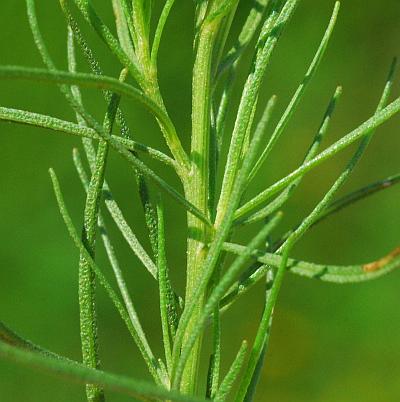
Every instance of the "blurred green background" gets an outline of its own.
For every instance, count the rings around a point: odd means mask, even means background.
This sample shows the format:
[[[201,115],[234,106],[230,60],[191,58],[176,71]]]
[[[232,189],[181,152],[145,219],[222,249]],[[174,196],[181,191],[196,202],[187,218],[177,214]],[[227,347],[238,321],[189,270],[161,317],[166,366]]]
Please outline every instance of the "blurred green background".
[[[398,401],[400,393],[400,313],[399,302],[400,272],[395,272],[381,280],[359,285],[331,285],[287,275],[275,313],[273,334],[256,401],[303,402],[369,402]],[[57,209],[47,172],[51,165],[58,174],[76,225],[81,226],[84,197],[71,160],[71,148],[80,145],[79,140],[37,129],[0,123],[0,318],[19,333],[45,347],[75,359],[80,358],[77,294],[77,253],[68,236]],[[326,57],[302,105],[270,159],[254,192],[298,166],[319,124],[329,98],[338,84],[344,85],[344,92],[325,146],[336,140],[370,116],[375,109],[392,57],[399,53],[400,23],[400,0],[344,0],[338,24]],[[318,262],[344,264],[372,261],[400,244],[400,188],[393,188],[351,207],[313,229],[297,246],[294,256]],[[274,92],[279,96],[278,112],[282,112],[306,70],[327,24],[334,0],[303,0],[277,49],[264,83],[263,101]],[[190,83],[192,59],[191,39],[192,35],[193,1],[178,0],[167,27],[160,53],[160,78],[167,105],[187,147],[190,129]],[[0,360],[0,402],[84,401],[83,388]],[[102,363],[107,370],[147,379],[143,364],[124,326],[103,291],[99,288],[99,321]],[[156,352],[161,355],[161,334],[158,316],[157,287],[129,250],[122,237],[110,222],[109,227],[141,318]],[[0,13],[0,64],[41,66],[27,23],[24,1],[3,0]],[[382,127],[343,193],[399,171],[399,117]],[[30,110],[68,119],[74,118],[56,87],[29,83],[1,81],[0,86],[0,105]],[[235,353],[243,337],[252,340],[261,310],[263,287],[257,287],[223,318],[224,371]],[[286,210],[284,225],[288,227],[309,212],[336,177],[350,156],[353,147],[309,175]],[[128,219],[145,245],[142,214],[133,177],[125,162],[112,154],[107,177]],[[43,32],[60,69],[65,67],[65,25],[57,2],[36,1]],[[184,213],[168,200],[167,224],[172,234],[168,240],[168,252],[174,281],[182,292],[184,281]],[[151,118],[130,102],[123,102],[136,138],[147,144],[165,149],[160,134]],[[116,76],[120,66],[88,29],[87,34],[107,73]],[[84,91],[85,100],[91,111],[100,118],[106,108],[96,91]],[[240,26],[248,6],[243,0],[235,27]],[[104,272],[110,273],[103,251],[99,251],[99,260]],[[110,2],[97,2],[101,11],[106,17]],[[107,399],[114,402],[130,400],[111,393]],[[166,171],[164,177],[175,184],[174,176]],[[87,71],[85,64],[80,63],[80,70]],[[251,230],[239,239],[245,241]],[[395,97],[400,93],[396,83]]]

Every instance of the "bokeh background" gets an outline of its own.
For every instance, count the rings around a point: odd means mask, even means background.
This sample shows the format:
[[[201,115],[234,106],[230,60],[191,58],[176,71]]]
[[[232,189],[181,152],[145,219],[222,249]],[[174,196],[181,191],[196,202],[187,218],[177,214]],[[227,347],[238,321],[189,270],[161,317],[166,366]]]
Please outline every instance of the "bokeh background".
[[[57,209],[47,171],[50,166],[57,171],[76,226],[81,226],[84,201],[83,192],[71,161],[71,148],[80,146],[79,140],[44,130],[0,123],[0,319],[29,339],[52,350],[75,359],[80,359],[80,349],[77,292],[77,253],[68,236]],[[275,313],[273,334],[256,401],[307,402],[399,401],[400,391],[400,271],[381,279],[361,285],[333,285],[287,275]],[[344,92],[325,146],[356,127],[374,112],[393,55],[399,54],[400,22],[400,0],[344,0],[336,30],[324,61],[302,104],[252,190],[256,191],[298,166],[319,123],[331,95],[338,84],[344,85]],[[345,264],[371,261],[387,253],[400,243],[400,188],[393,188],[343,211],[312,230],[296,247],[294,256],[318,262]],[[262,101],[275,92],[279,97],[276,119],[283,110],[306,70],[327,24],[334,0],[303,0],[277,49],[265,80]],[[192,33],[193,1],[177,0],[160,49],[160,78],[167,105],[187,147],[190,130],[190,83],[192,59],[191,37]],[[0,360],[0,398],[1,402],[85,401],[83,388]],[[103,291],[98,289],[101,360],[105,369],[147,379],[144,366],[124,326]],[[122,237],[110,222],[110,231],[145,328],[157,354],[162,355],[156,285],[129,250]],[[0,64],[41,66],[27,23],[24,0],[2,0],[0,15]],[[398,172],[400,168],[399,117],[383,126],[342,193]],[[73,115],[55,86],[1,81],[0,86],[0,104],[72,119]],[[223,332],[224,370],[229,364],[243,337],[252,341],[261,311],[262,289],[259,285],[224,317]],[[288,227],[309,212],[339,173],[352,153],[352,147],[308,176],[286,210],[284,226]],[[143,229],[143,218],[132,173],[124,161],[111,154],[107,178],[127,218],[147,247]],[[182,292],[184,281],[185,213],[167,199],[167,224],[171,232],[168,242],[168,255],[175,284]],[[57,2],[37,1],[42,30],[59,68],[65,68],[65,24]],[[136,139],[165,150],[156,126],[149,116],[130,102],[122,102]],[[85,30],[107,73],[116,76],[120,67],[90,30]],[[90,110],[100,118],[106,109],[97,91],[84,91],[84,98]],[[108,2],[96,1],[100,10],[111,25]],[[243,0],[235,27],[239,28],[248,6]],[[101,249],[98,255],[103,272],[111,272]],[[127,401],[126,397],[109,393],[108,401]],[[163,177],[177,185],[172,174],[163,170]],[[399,95],[399,78],[394,89],[394,97]],[[237,240],[243,241],[251,234],[250,230]],[[80,62],[80,71],[87,71],[85,64]]]

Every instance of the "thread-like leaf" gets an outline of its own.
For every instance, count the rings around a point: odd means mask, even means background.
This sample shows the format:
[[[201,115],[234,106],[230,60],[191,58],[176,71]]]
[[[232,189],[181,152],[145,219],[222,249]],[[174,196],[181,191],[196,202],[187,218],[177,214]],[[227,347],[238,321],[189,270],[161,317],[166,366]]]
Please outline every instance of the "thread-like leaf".
[[[351,205],[368,197],[378,192],[391,188],[391,187],[400,183],[400,174],[397,174],[371,184],[361,188],[344,196],[337,200],[332,203],[318,219],[315,224],[332,215]]]
[[[227,160],[225,167],[221,192],[218,204],[218,210],[216,220],[217,225],[219,225],[225,214],[229,204],[243,153],[246,134],[251,127],[258,98],[258,93],[260,89],[263,77],[281,33],[293,14],[299,0],[288,0],[279,14],[277,8],[268,18],[263,27],[257,46],[256,56],[252,67],[243,90],[229,149]]]
[[[151,52],[151,60],[154,66],[157,64],[157,58],[161,39],[164,29],[166,23],[171,10],[176,0],[166,0],[158,22],[156,30],[154,36]]]
[[[85,19],[93,28],[100,37],[108,46],[112,53],[114,53],[124,67],[127,66],[130,72],[140,86],[144,85],[144,78],[142,73],[135,62],[132,61],[124,51],[118,41],[113,35],[108,27],[104,23],[95,11],[90,1],[86,0],[73,0],[81,12]],[[71,0],[60,0],[61,7],[65,10],[66,13],[71,14],[69,4]]]
[[[0,66],[0,78],[5,79],[13,79],[26,80],[41,81],[60,84],[77,85],[92,88],[104,89],[132,99],[142,104],[157,117],[168,130],[172,129],[171,122],[162,109],[142,92],[131,85],[121,82],[117,79],[103,75],[101,76],[85,73],[74,73],[56,70],[50,71],[44,69],[13,66]]]
[[[176,392],[166,390],[162,388],[141,380],[137,380],[103,371],[88,368],[76,362],[69,362],[62,359],[58,360],[52,357],[45,356],[39,353],[20,349],[0,342],[0,356],[5,359],[34,368],[44,370],[53,375],[70,381],[84,384],[87,383],[96,384],[104,388],[136,398],[146,401],[156,401],[160,399],[169,400],[179,402],[205,402],[205,399],[198,398],[180,394]]]
[[[270,4],[270,0],[253,0],[253,4],[237,40],[226,56],[219,67],[219,75],[236,63],[253,38],[262,21],[263,16],[265,13],[269,4]]]
[[[149,233],[150,240],[155,257],[157,252],[156,248],[157,236],[155,226],[156,226],[155,211],[154,207],[150,198],[148,186],[144,177],[137,169],[133,169],[138,187],[141,202],[143,207],[146,223]],[[68,39],[68,50],[69,72],[76,72],[75,51],[74,36],[79,43],[93,72],[98,75],[103,75],[97,61],[87,45],[80,32],[79,28],[75,27],[73,30],[70,25]],[[117,109],[117,122],[119,122],[121,129],[121,134],[125,139],[129,137],[129,130],[124,117],[119,109]],[[93,166],[94,156],[93,146],[90,141],[83,141],[85,151]],[[79,88],[75,86],[72,89],[74,97],[78,103],[82,104],[82,100]],[[107,102],[110,98],[110,93],[107,91],[102,91]],[[167,157],[173,164],[176,171],[178,171],[178,166],[173,159]],[[86,125],[85,121],[77,114],[77,119],[81,124]],[[69,24],[73,24],[76,22],[72,19]],[[135,152],[134,157],[139,158]],[[125,73],[125,68],[122,73]]]
[[[240,220],[235,223],[239,224],[249,224],[257,222],[266,218],[280,209],[284,203],[286,203],[301,182],[302,175],[283,191],[279,196],[266,206],[249,217],[241,221]],[[325,136],[330,124],[331,118],[338,100],[341,95],[342,91],[341,87],[338,87],[329,104],[321,125],[304,159],[303,163],[305,163],[313,158],[316,154],[322,141]]]
[[[89,263],[81,252],[79,266],[79,293],[80,321],[83,364],[96,369],[100,367],[100,361],[98,355],[97,326],[96,297],[95,299],[95,274]],[[82,241],[89,254],[94,258],[95,252],[95,248],[96,232],[107,159],[108,153],[108,144],[102,138],[99,143],[95,161],[95,166],[88,186],[84,214],[84,220],[82,234]],[[113,125],[120,98],[117,96],[113,96],[109,104],[105,120],[103,125],[105,130],[111,135]],[[103,390],[89,384],[87,386],[87,395],[88,401],[104,401]]]
[[[157,267],[139,241],[127,222],[121,210],[113,197],[107,184],[105,183],[103,190],[105,204],[111,215],[114,221],[132,250],[139,259],[154,278],[157,279]],[[78,153],[75,150],[74,157],[74,162],[83,185],[86,187],[87,181],[87,176],[84,168]],[[94,167],[93,160],[89,160],[92,170]]]
[[[44,80],[56,83],[63,83],[73,85],[85,85],[97,87],[114,91],[116,93],[129,96],[128,93],[134,96],[138,95],[139,91],[129,85],[120,82],[114,78],[101,76],[101,77],[89,74],[49,71],[41,69],[27,69],[19,67],[3,67],[0,67],[0,78],[6,78]],[[127,150],[120,143],[104,133],[102,129],[93,118],[80,108],[75,101],[71,100],[72,104],[76,107],[78,112],[97,132],[101,136],[106,139],[112,147],[126,159],[145,176],[151,180],[187,209],[191,213],[198,218],[209,225],[210,223],[207,217],[197,208],[187,200],[150,169]],[[145,97],[151,105],[163,113],[151,100]],[[120,85],[126,85],[124,90]]]
[[[68,35],[67,39],[68,53],[68,67],[69,71],[74,73],[77,72],[76,64],[75,41],[79,46],[93,74],[99,75],[103,75],[102,69],[94,54],[94,53],[87,43],[76,21],[71,14],[67,10],[63,9],[68,25]],[[120,128],[122,137],[126,138],[130,138],[130,131],[125,119],[120,109],[117,110],[117,123]],[[113,92],[103,90],[103,95],[106,101],[109,102]],[[78,92],[79,88],[75,86],[71,88],[74,96],[81,98]]]
[[[69,233],[76,246],[94,271],[99,282],[104,288],[127,326],[139,349],[142,354],[151,374],[158,383],[162,383],[158,369],[158,365],[156,360],[152,354],[149,354],[149,350],[142,344],[142,340],[138,335],[123,305],[103,274],[83,244],[78,235],[67,210],[65,204],[58,180],[53,170],[50,168],[50,174],[52,181],[54,190],[59,208],[63,219],[67,227]]]
[[[144,347],[150,356],[152,353],[138,316],[135,309],[126,284],[122,271],[120,267],[113,247],[109,238],[104,219],[100,213],[99,215],[98,224],[100,232],[106,251],[108,257],[114,273],[119,289],[123,299],[132,324],[134,327]],[[85,190],[86,191],[88,190],[89,180],[84,169],[78,150],[74,148],[73,153],[73,160]]]
[[[319,264],[293,259],[289,259],[287,265],[287,269],[292,273],[309,278],[334,283],[342,284],[362,282],[372,280],[378,278],[391,272],[395,269],[400,266],[400,250],[396,249],[387,255],[375,261],[369,263],[354,265],[339,265]],[[257,269],[246,276],[234,285],[235,290],[228,295],[224,297],[221,303],[224,306],[230,302],[236,294],[241,294],[248,290],[251,286],[263,278],[270,267],[279,268],[282,258],[279,254],[267,253],[259,251],[253,253],[253,257],[264,266]],[[223,249],[228,252],[241,255],[247,247],[232,243],[224,243]],[[377,267],[374,270],[369,267]]]
[[[128,10],[126,10],[127,3],[125,1],[117,0],[112,0],[112,4],[114,12],[117,31],[118,38],[120,43],[123,50],[128,56],[131,60],[135,60],[135,53],[131,34],[134,34],[132,23]]]
[[[348,163],[343,171],[331,187],[319,205],[317,206],[320,210],[320,215],[316,217],[312,225],[316,222],[321,214],[323,214],[326,209],[332,202],[336,194],[341,187],[347,180],[360,160],[375,133],[373,129],[368,135],[363,138],[355,153]],[[376,113],[379,113],[388,102],[393,84],[393,79],[397,61],[395,58],[391,65],[387,81],[377,107]],[[284,240],[290,236],[290,232],[284,236]]]
[[[172,367],[172,344],[170,334],[170,328],[174,326],[174,324],[171,320],[171,309],[175,306],[170,304],[173,299],[173,296],[169,280],[165,244],[165,229],[164,208],[160,197],[157,204],[158,226],[158,257],[157,261],[158,269],[159,294],[160,298],[160,311],[162,328],[164,349],[168,372],[171,373]]]
[[[214,309],[212,316],[212,352],[210,356],[209,363],[207,379],[206,397],[214,400],[219,384],[220,371],[221,361],[221,332],[220,309],[218,305]]]
[[[281,263],[273,280],[272,287],[267,293],[264,311],[256,336],[250,356],[245,375],[243,376],[236,401],[242,401],[244,396],[247,392],[249,386],[253,380],[256,373],[256,368],[260,361],[263,349],[265,348],[268,330],[271,322],[273,309],[279,293],[287,267],[290,252],[294,245],[299,241],[327,207],[338,190],[348,178],[365,150],[373,134],[373,130],[368,136],[363,139],[356,152],[342,173],[332,186],[313,210],[302,222],[297,229],[292,232],[277,252],[282,253]],[[393,63],[388,80],[378,106],[377,113],[381,110],[387,101],[392,85],[395,63]]]
[[[239,350],[228,372],[222,382],[214,398],[214,402],[222,402],[226,401],[229,394],[237,378],[244,363],[248,347],[247,342],[243,341]]]
[[[336,1],[334,8],[329,24],[327,28],[317,51],[300,86],[297,89],[288,106],[277,125],[267,145],[264,149],[260,157],[253,168],[249,178],[249,182],[253,179],[270,153],[272,149],[280,137],[294,113],[304,94],[309,84],[316,73],[327,48],[329,42],[335,27],[340,7],[340,3]]]
[[[100,138],[96,131],[88,127],[53,117],[32,112],[10,108],[0,107],[0,121],[17,123],[49,129],[55,131],[77,136],[99,140]],[[136,141],[114,135],[113,134],[112,138],[123,145],[127,150],[134,152],[139,152],[172,167],[177,168],[174,160],[167,155],[156,149],[147,146]]]
[[[357,128],[343,137],[309,161],[305,163],[288,175],[272,185],[242,206],[235,215],[236,220],[237,219],[250,212],[266,201],[279,191],[285,188],[299,177],[303,175],[355,142],[360,139],[369,134],[378,127],[395,115],[400,111],[400,98],[398,98],[378,113],[375,114]]]

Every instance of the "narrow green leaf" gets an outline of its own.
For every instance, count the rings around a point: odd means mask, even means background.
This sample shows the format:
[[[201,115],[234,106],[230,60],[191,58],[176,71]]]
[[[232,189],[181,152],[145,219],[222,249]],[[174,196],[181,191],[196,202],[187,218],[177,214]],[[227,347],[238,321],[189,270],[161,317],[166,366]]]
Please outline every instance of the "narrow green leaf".
[[[238,61],[238,60],[253,38],[262,21],[264,15],[271,0],[253,0],[253,4],[237,40],[219,67],[219,71],[218,74],[220,75]]]
[[[221,361],[221,333],[220,310],[218,304],[214,309],[212,316],[213,327],[212,328],[212,353],[210,356],[208,372],[207,378],[207,382],[206,397],[214,400],[219,384],[220,371]]]
[[[256,391],[257,386],[262,374],[262,372],[264,365],[264,361],[268,346],[270,337],[270,333],[272,324],[272,318],[269,323],[269,327],[268,327],[266,335],[265,344],[262,350],[261,354],[257,363],[250,383],[247,389],[245,398],[242,402],[253,402]],[[267,278],[267,288],[270,283]],[[271,275],[271,282],[273,279],[273,275]]]
[[[99,368],[100,363],[98,355],[97,332],[96,302],[95,295],[95,274],[81,252],[79,267],[79,297],[82,350],[83,362],[88,366],[94,368]],[[82,235],[82,241],[90,255],[94,258],[95,250],[96,232],[105,173],[108,151],[109,150],[107,142],[101,139],[99,143],[91,179],[88,186],[84,215],[84,221]],[[120,95],[113,95],[109,103],[103,125],[105,131],[111,135],[114,122],[120,99]],[[99,401],[104,400],[103,391],[88,384],[87,389],[88,401]]]
[[[77,85],[92,88],[96,88],[108,90],[112,92],[135,100],[144,105],[164,125],[170,129],[171,122],[162,109],[154,102],[138,89],[128,84],[121,82],[117,79],[110,77],[84,73],[73,73],[55,70],[49,71],[44,69],[20,67],[16,66],[0,66],[0,78],[5,79],[13,79],[26,80],[41,81],[60,84]]]
[[[221,192],[218,204],[216,222],[218,227],[225,214],[232,195],[234,185],[240,166],[246,134],[252,125],[254,112],[258,99],[258,95],[265,72],[280,36],[284,28],[289,21],[297,5],[298,0],[288,0],[279,14],[278,8],[276,9],[265,22],[256,49],[256,55],[251,68],[251,71],[247,79],[243,90],[229,149],[227,160],[225,167]]]
[[[151,60],[153,65],[156,66],[157,64],[157,58],[160,44],[165,25],[168,19],[171,10],[176,0],[166,0],[162,12],[160,16],[154,36],[151,52]]]
[[[267,291],[265,306],[263,314],[252,349],[246,372],[242,379],[236,401],[242,401],[248,390],[249,386],[255,377],[257,365],[260,363],[260,359],[268,338],[268,330],[270,326],[272,315],[288,264],[289,254],[293,247],[305,234],[308,230],[316,221],[323,211],[328,207],[337,191],[348,178],[364,152],[373,134],[372,130],[368,136],[363,139],[356,152],[342,173],[332,186],[313,210],[289,236],[277,252],[282,254],[281,263],[277,271],[272,284],[271,289]],[[387,82],[377,109],[377,113],[384,107],[390,94],[393,78],[395,66],[395,61],[392,65]],[[397,249],[395,256],[399,253]],[[393,254],[391,254],[391,259],[393,259]],[[371,269],[370,265],[367,270]]]
[[[226,45],[229,36],[239,3],[239,2],[235,0],[219,24],[219,30],[214,49],[213,64],[212,73],[212,77],[214,81],[214,89],[218,83],[218,69],[222,58],[223,58]]]
[[[96,284],[94,271],[93,271],[81,252],[79,266],[79,285],[80,331],[83,363],[87,366],[96,369],[100,368],[100,361],[98,353],[97,328],[97,319],[95,291]],[[84,213],[84,221],[82,233],[82,241],[88,253],[94,258],[95,252],[95,246],[96,232],[101,195],[101,191],[104,179],[106,160],[108,152],[108,145],[104,141],[100,141],[96,158],[96,166],[89,184]],[[88,384],[86,388],[88,402],[95,402],[104,400],[103,390],[95,386]]]
[[[255,386],[254,380],[257,375],[256,369],[261,364],[260,359],[266,346],[266,343],[269,337],[269,331],[271,324],[272,314],[283,279],[289,254],[294,243],[291,241],[286,244],[282,254],[281,264],[278,269],[276,275],[271,277],[272,283],[267,286],[264,310],[262,316],[250,354],[249,360],[246,367],[244,374],[241,379],[238,392],[235,399],[235,402],[247,401],[246,397],[248,393],[250,385]]]
[[[312,159],[302,165],[290,174],[275,183],[238,209],[235,218],[237,219],[252,211],[270,198],[275,194],[286,187],[298,178],[322,163],[358,140],[369,134],[378,127],[395,115],[400,111],[400,98],[398,98],[378,113],[375,114],[357,128],[327,148]]]
[[[266,107],[265,107],[262,115],[256,126],[254,135],[257,136],[259,132],[261,134],[259,135],[265,134],[267,130],[268,124],[269,124],[271,120],[272,114],[276,105],[277,98],[276,95],[271,96],[271,97],[267,103]],[[243,160],[243,156],[242,154],[242,158]]]
[[[64,10],[66,19],[68,26],[68,63],[69,71],[75,73],[77,72],[76,64],[75,45],[75,41],[79,46],[93,74],[99,75],[103,75],[101,67],[94,54],[94,53],[87,43],[76,21],[71,14],[70,14]],[[117,123],[120,128],[122,137],[126,138],[130,138],[130,131],[125,119],[120,109],[117,110]],[[106,101],[109,102],[113,92],[107,91],[103,91],[103,95]],[[79,88],[75,86],[71,88],[74,96],[80,98],[80,94],[77,92]]]
[[[400,183],[400,174],[396,174],[398,175],[391,176],[383,180],[368,185],[348,194],[333,202],[318,219],[315,223],[316,224],[328,217],[357,202],[366,198],[376,193],[387,189],[391,187]]]
[[[116,256],[114,248],[111,243],[102,214],[100,212],[98,222],[100,234],[104,244],[108,258],[112,267],[119,289],[125,304],[125,306],[132,324],[147,354],[152,355],[151,349],[148,343],[147,339],[140,322],[139,318],[135,309],[130,295],[121,269]],[[84,169],[78,150],[74,148],[73,153],[73,158],[75,166],[78,172],[85,190],[87,192],[89,185],[89,180]]]
[[[311,223],[313,225],[329,206],[340,188],[347,180],[360,160],[369,144],[376,130],[372,130],[368,135],[363,138],[355,153],[348,163],[343,171],[326,194],[324,198],[316,208],[318,208],[320,215],[315,217],[315,221]],[[377,107],[376,113],[379,113],[384,107],[386,105],[390,95],[393,84],[394,73],[396,68],[397,60],[393,59],[385,87]],[[290,233],[289,233],[284,236],[289,237]]]
[[[225,17],[237,6],[238,0],[224,0],[219,3],[219,4],[206,18],[205,24],[206,23],[210,23],[223,18]]]
[[[8,327],[4,323],[0,321],[0,343],[4,343],[11,346],[17,347],[20,349],[28,350],[29,351],[36,352],[48,357],[59,360],[70,361],[69,359],[59,355],[33,343],[30,341],[23,338]]]
[[[134,60],[135,54],[133,45],[130,31],[128,27],[128,19],[126,16],[121,0],[112,0],[112,4],[115,18],[118,38],[122,48],[131,60]]]
[[[239,350],[231,366],[230,367],[228,372],[222,382],[213,400],[215,402],[222,402],[226,401],[229,394],[239,374],[241,369],[243,366],[247,351],[248,347],[247,342],[243,341]]]
[[[158,257],[157,261],[158,269],[159,294],[160,300],[160,311],[162,328],[164,349],[168,372],[171,373],[172,365],[172,351],[171,346],[172,344],[170,336],[170,327],[171,327],[169,310],[172,293],[168,273],[168,269],[166,257],[165,240],[165,231],[164,208],[160,197],[157,204],[158,226]]]
[[[267,7],[270,2],[269,0],[254,0],[254,3],[236,42],[225,58],[222,63],[219,63],[219,58],[217,58],[218,65],[214,66],[217,69],[215,83],[217,84],[223,72],[227,69],[228,71],[228,76],[224,84],[221,98],[216,115],[216,122],[217,152],[217,157],[220,154],[225,127],[227,111],[230,104],[235,82],[236,72],[241,54],[246,49],[256,32],[266,11]],[[222,54],[222,48],[220,52]]]
[[[272,149],[279,139],[301,100],[309,84],[316,73],[327,48],[329,42],[335,27],[340,7],[340,2],[336,2],[334,8],[329,24],[327,28],[317,51],[300,86],[297,89],[288,106],[277,125],[267,145],[264,149],[260,157],[253,168],[249,178],[249,182],[253,179],[269,155]]]
[[[231,72],[227,79],[224,87],[218,109],[217,111],[216,109],[215,126],[217,146],[217,154],[218,162],[220,156],[224,137],[227,117],[228,110],[230,105],[232,95],[234,88],[234,78],[235,76],[233,72]]]
[[[342,284],[362,282],[372,280],[378,278],[391,272],[395,269],[400,266],[400,259],[399,250],[395,248],[392,252],[376,261],[364,264],[352,265],[339,265],[319,264],[293,259],[288,259],[287,269],[292,273],[312,279],[328,282]],[[253,258],[264,265],[250,272],[234,285],[233,289],[221,302],[221,308],[230,303],[237,295],[241,295],[248,290],[256,283],[265,276],[270,267],[279,268],[282,258],[279,254],[266,253],[259,251],[253,252]],[[240,256],[247,247],[231,243],[224,243],[223,250]],[[373,270],[371,267],[377,267]]]
[[[141,87],[144,85],[144,78],[142,73],[136,63],[136,60],[132,61],[124,51],[118,41],[113,35],[108,27],[104,23],[95,11],[90,1],[86,0],[73,0],[81,12],[85,19],[93,28],[100,37],[108,46],[112,53],[114,53],[124,67],[128,67],[131,74]],[[66,14],[71,14],[69,4],[71,0],[60,0],[61,6]]]
[[[243,225],[254,223],[264,219],[279,210],[282,206],[292,195],[301,182],[303,176],[300,176],[275,199],[265,207],[255,213],[249,217],[242,220],[239,220],[235,223]],[[342,91],[341,87],[338,87],[329,104],[321,125],[307,153],[303,163],[305,163],[312,159],[316,154],[322,141],[325,136],[330,124],[331,118],[338,100],[341,95]]]
[[[105,204],[117,226],[132,250],[139,259],[154,278],[157,279],[157,268],[133,232],[126,220],[121,210],[113,197],[108,185],[105,183],[103,190]],[[83,185],[86,187],[87,181],[87,176],[84,168],[78,153],[75,150],[74,159],[75,165]],[[93,170],[94,168],[94,161],[91,159],[89,150],[89,164]],[[86,150],[89,148],[86,145]]]
[[[34,368],[44,370],[50,374],[66,379],[70,381],[84,384],[89,383],[98,385],[106,389],[146,401],[169,400],[179,402],[204,402],[206,400],[185,395],[181,395],[177,392],[169,391],[144,381],[88,368],[76,362],[69,362],[62,359],[58,360],[54,358],[43,355],[39,353],[20,349],[0,342],[0,356],[5,359]]]
[[[50,168],[50,174],[52,181],[55,194],[60,211],[69,233],[76,246],[89,264],[91,268],[95,273],[99,283],[103,286],[111,300],[121,316],[144,358],[149,370],[156,382],[162,383],[158,369],[158,363],[152,354],[149,354],[149,350],[143,345],[141,339],[138,335],[123,305],[103,274],[80,239],[73,224],[70,216],[66,208],[65,204],[58,180],[53,170]]]
[[[17,123],[49,129],[55,131],[77,136],[99,140],[100,138],[96,131],[90,128],[46,115],[10,108],[0,107],[0,121]],[[113,135],[112,138],[123,145],[127,149],[132,152],[139,152],[172,167],[176,168],[176,164],[174,160],[160,151],[147,146],[132,140]]]
[[[144,212],[146,224],[148,229],[150,240],[154,255],[156,258],[157,250],[157,241],[155,209],[150,198],[148,186],[144,177],[137,169],[133,169],[138,187],[140,198]],[[74,33],[81,46],[92,69],[95,74],[102,75],[100,67],[91,52],[87,52],[85,42],[80,33],[79,29],[75,29],[73,32],[71,27],[69,30],[68,43],[68,49],[69,71],[74,73],[76,70],[75,56]],[[123,139],[129,138],[129,128],[128,128],[124,117],[119,109],[117,109],[117,122],[119,121],[121,129],[121,135],[125,138]],[[89,159],[93,160],[95,159],[88,154],[95,154],[92,150],[93,146],[90,141],[83,141],[85,150]],[[81,94],[78,87],[76,86],[72,88],[75,98],[78,103],[82,104]],[[112,97],[108,91],[104,91],[104,96],[107,101]],[[174,160],[168,157],[167,158],[173,163],[175,171],[178,171],[178,166]],[[124,68],[121,73],[121,82],[125,77],[126,71]],[[86,124],[78,114],[77,119],[81,124],[86,125]],[[137,154],[133,153],[135,157],[138,158]]]
[[[65,72],[58,72],[39,69],[29,69],[9,67],[0,67],[0,78],[36,79],[41,79],[52,82],[72,84],[83,84],[98,87],[102,87],[106,89],[113,90],[120,95],[137,94],[137,90],[129,85],[121,83],[113,78],[107,77],[100,77],[90,74],[73,74]],[[210,226],[208,218],[174,189],[170,186],[143,163],[128,151],[118,142],[111,137],[105,137],[105,133],[92,117],[83,111],[75,102],[71,100],[72,104],[77,108],[79,114],[85,117],[90,126],[96,130],[99,135],[107,139],[110,145],[146,177],[150,179],[156,184],[187,209],[192,214]],[[119,85],[125,85],[126,94]],[[158,109],[158,107],[149,100],[150,103]]]

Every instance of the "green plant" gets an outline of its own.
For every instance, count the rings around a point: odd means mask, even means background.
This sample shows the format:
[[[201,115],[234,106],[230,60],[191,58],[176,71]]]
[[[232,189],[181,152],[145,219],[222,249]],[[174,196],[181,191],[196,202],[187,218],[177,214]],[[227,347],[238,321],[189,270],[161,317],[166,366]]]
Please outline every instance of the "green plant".
[[[339,2],[335,5],[331,19],[305,77],[264,146],[276,100],[273,96],[267,104],[259,121],[255,124],[262,80],[279,39],[300,0],[255,0],[233,48],[227,51],[226,45],[239,0],[205,0],[196,2],[192,96],[192,131],[190,153],[183,147],[174,124],[168,114],[158,85],[157,56],[162,34],[174,0],[166,0],[153,34],[149,23],[155,19],[151,0],[113,0],[117,38],[97,15],[90,0],[59,0],[68,25],[67,51],[69,71],[60,71],[54,64],[41,35],[36,18],[34,0],[27,0],[28,15],[35,42],[46,66],[42,69],[8,66],[0,67],[0,78],[42,81],[57,84],[76,115],[77,124],[35,113],[0,107],[0,120],[37,126],[82,137],[83,146],[90,170],[88,175],[78,150],[74,149],[73,160],[87,195],[81,237],[77,232],[66,208],[58,180],[52,169],[50,173],[58,204],[69,233],[80,253],[79,272],[79,301],[83,363],[77,363],[49,352],[21,338],[4,325],[0,326],[0,355],[25,364],[43,368],[85,384],[88,401],[104,401],[104,390],[110,389],[145,400],[252,400],[268,341],[273,309],[286,271],[312,278],[339,283],[351,283],[369,280],[390,272],[400,264],[400,251],[396,250],[374,263],[349,266],[320,265],[288,258],[292,248],[310,228],[324,218],[360,199],[399,182],[397,175],[335,200],[337,192],[349,176],[364,152],[376,128],[400,111],[400,98],[388,104],[395,68],[393,63],[375,115],[319,154],[318,149],[328,129],[341,89],[337,88],[302,165],[246,202],[245,195],[249,183],[255,178],[292,117],[320,63],[330,40],[339,10]],[[159,285],[161,320],[165,355],[162,360],[155,356],[139,321],[100,210],[104,204],[133,251]],[[98,354],[95,288],[97,282],[103,287],[121,316],[147,365],[155,384],[149,384],[101,371]],[[360,144],[345,169],[311,213],[288,233],[277,239],[270,236],[282,219],[281,209],[300,184],[305,174],[356,141]],[[238,298],[260,280],[266,281],[264,308],[254,343],[250,346],[244,341],[225,377],[221,378],[221,315]],[[104,178],[109,150],[115,151],[123,157],[135,174],[146,220],[152,253],[145,250],[125,219]],[[161,197],[164,193],[173,198],[187,213],[188,231],[187,246],[186,293],[183,298],[177,295],[170,281],[165,249],[168,226],[164,221],[164,209]],[[119,104],[121,97],[131,98],[146,108],[155,118],[170,150],[171,156],[134,141]],[[82,17],[121,62],[121,73],[118,79],[104,75],[80,28]],[[242,92],[233,130],[225,125],[227,110],[232,108],[238,67],[245,51],[255,43],[255,52]],[[203,333],[208,326],[212,326],[213,342],[205,398],[198,397],[199,368]],[[102,89],[108,110],[101,124],[91,116],[82,101],[80,86]],[[121,296],[115,292],[95,261],[96,237],[102,238]],[[170,185],[142,161],[142,157],[150,157],[174,170],[181,181],[183,192]],[[232,235],[243,227],[260,222],[258,233],[246,246],[231,243]],[[77,72],[75,50],[76,44],[92,70],[91,74]],[[228,155],[224,164],[223,144],[228,146]],[[228,254],[238,255],[232,262],[227,258]],[[125,83],[130,77],[138,86]]]

